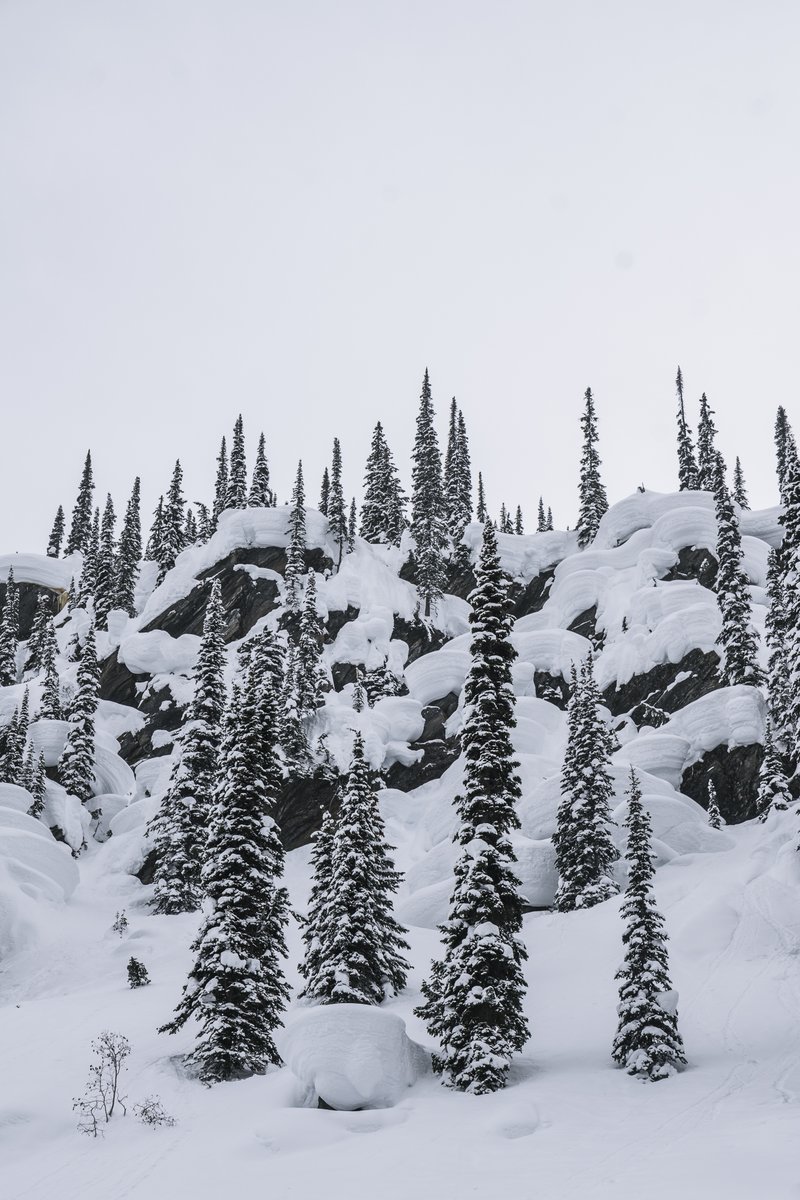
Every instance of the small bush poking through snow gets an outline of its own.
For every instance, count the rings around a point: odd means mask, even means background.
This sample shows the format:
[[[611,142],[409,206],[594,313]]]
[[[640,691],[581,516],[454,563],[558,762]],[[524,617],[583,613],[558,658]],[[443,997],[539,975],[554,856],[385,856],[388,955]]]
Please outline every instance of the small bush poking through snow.
[[[151,1127],[173,1127],[176,1123],[175,1118],[165,1111],[159,1096],[149,1096],[142,1102],[134,1105],[133,1111],[135,1116],[144,1124]]]
[[[142,962],[134,957],[130,957],[127,966],[127,975],[130,988],[138,988],[144,986],[149,985],[151,981],[146,968]]]
[[[101,1125],[110,1121],[118,1104],[126,1115],[125,1099],[120,1090],[120,1081],[125,1062],[130,1053],[130,1045],[126,1036],[105,1030],[92,1044],[96,1061],[91,1064],[86,1089],[83,1095],[73,1100],[73,1110],[79,1113],[78,1128],[80,1132],[96,1137],[102,1133]]]
[[[124,908],[122,911],[116,913],[115,920],[112,926],[112,930],[122,938],[128,930],[129,924]]]

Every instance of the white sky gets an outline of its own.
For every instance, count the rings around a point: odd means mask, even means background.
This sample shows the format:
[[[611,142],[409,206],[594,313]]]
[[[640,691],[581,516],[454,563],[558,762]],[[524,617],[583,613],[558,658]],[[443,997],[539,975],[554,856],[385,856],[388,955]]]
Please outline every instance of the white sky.
[[[797,66],[800,7],[794,0],[531,1],[233,0],[0,0],[0,393],[3,399],[0,550],[44,549],[56,504],[71,510],[85,449],[92,445],[99,493],[111,489],[119,511],[138,472],[148,513],[181,455],[190,499],[209,498],[219,438],[243,411],[251,461],[259,428],[266,432],[274,482],[284,500],[301,453],[313,502],[334,434],[342,438],[347,492],[359,489],[372,426],[379,417],[406,474],[422,371],[429,365],[443,435],[450,395],[459,399],[492,509],[521,502],[529,522],[541,491],[560,525],[574,522],[581,396],[589,383],[598,401],[605,478],[613,501],[643,482],[656,490],[676,487],[673,378],[680,361],[691,401],[708,391],[728,460],[740,453],[755,505],[776,503],[772,445],[773,409],[782,402],[799,425],[797,349],[800,332],[800,73]]]

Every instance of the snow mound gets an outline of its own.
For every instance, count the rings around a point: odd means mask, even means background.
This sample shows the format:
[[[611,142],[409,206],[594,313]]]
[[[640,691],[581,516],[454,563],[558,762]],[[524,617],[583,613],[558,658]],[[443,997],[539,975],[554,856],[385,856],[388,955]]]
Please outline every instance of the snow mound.
[[[82,556],[78,553],[59,559],[33,553],[0,554],[0,579],[5,583],[9,570],[13,569],[15,581],[19,583],[28,583],[56,591],[68,591],[73,578],[80,575],[82,564]]]
[[[407,1089],[428,1070],[428,1054],[407,1036],[404,1020],[394,1014],[369,1006],[343,1004],[302,1009],[277,1036],[278,1048],[285,1063],[303,1084],[332,1108],[351,1111],[355,1109],[392,1107],[401,1099]]]

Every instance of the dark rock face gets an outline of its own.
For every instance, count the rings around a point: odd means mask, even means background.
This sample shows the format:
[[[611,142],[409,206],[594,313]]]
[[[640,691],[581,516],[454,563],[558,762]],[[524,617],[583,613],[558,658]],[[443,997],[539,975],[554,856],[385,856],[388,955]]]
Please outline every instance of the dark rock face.
[[[664,577],[665,581],[684,580],[697,580],[701,585],[713,590],[715,585],[718,568],[717,560],[707,548],[685,547],[680,550],[677,562]]]
[[[426,626],[422,621],[415,621],[409,622],[395,614],[392,634],[392,638],[404,641],[409,646],[408,664],[430,652],[440,649],[448,640],[440,630]]]
[[[680,790],[707,809],[708,803],[708,782],[712,782],[715,788],[720,809],[726,822],[732,825],[751,819],[757,815],[758,774],[763,756],[763,748],[759,743],[748,746],[729,748],[723,745],[705,754],[703,758],[686,770],[682,778]]]
[[[425,723],[422,733],[417,741],[410,743],[410,749],[422,752],[421,759],[407,767],[397,761],[389,769],[385,777],[387,786],[404,792],[409,791],[441,776],[448,767],[458,758],[460,751],[460,741],[457,737],[449,739],[445,738],[445,723],[458,706],[458,696],[453,692],[423,709],[422,713]]]
[[[51,590],[31,583],[22,582],[16,584],[19,607],[19,640],[25,640],[29,638],[40,596],[44,595],[48,601],[51,613],[54,617],[59,610],[59,594]],[[5,604],[7,588],[5,578],[0,585],[0,610]]]
[[[596,624],[596,605],[579,614],[568,627],[568,630],[587,638],[595,649],[601,649],[606,636],[598,631]]]
[[[603,701],[613,715],[630,714],[637,726],[660,724],[657,713],[671,714],[719,687],[719,656],[714,652],[703,652],[695,648],[677,664],[669,663],[658,664],[645,674],[632,677],[629,681],[618,688],[610,687],[603,693]]]
[[[517,584],[512,584],[510,594],[513,604],[514,617],[517,618],[540,611],[547,600],[555,572],[555,567],[542,573],[533,578],[524,588]]]
[[[538,671],[534,673],[534,685],[537,698],[541,699],[553,704],[561,710],[566,710],[570,697],[570,688],[568,683],[563,677],[553,675],[548,672]]]
[[[176,704],[169,687],[156,690],[149,689],[141,698],[138,707],[146,716],[146,721],[143,727],[135,733],[124,733],[119,736],[120,756],[132,766],[143,758],[170,755],[172,748],[171,742],[155,749],[152,744],[152,738],[155,732],[161,730],[174,734],[180,730],[185,710]]]

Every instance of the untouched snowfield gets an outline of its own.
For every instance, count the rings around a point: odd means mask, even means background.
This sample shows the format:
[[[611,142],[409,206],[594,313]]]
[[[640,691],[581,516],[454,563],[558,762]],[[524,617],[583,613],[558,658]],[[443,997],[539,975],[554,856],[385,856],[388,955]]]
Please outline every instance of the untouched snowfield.
[[[656,891],[671,933],[672,970],[690,1067],[678,1077],[656,1084],[641,1084],[613,1068],[608,1057],[615,1017],[614,971],[621,958],[618,900],[581,914],[530,914],[525,919],[532,1039],[504,1092],[479,1099],[448,1092],[431,1076],[423,1077],[392,1108],[346,1113],[304,1107],[303,1088],[287,1069],[211,1089],[182,1077],[176,1056],[189,1048],[192,1034],[159,1035],[155,1028],[170,1015],[190,961],[187,948],[196,920],[150,916],[147,889],[110,866],[113,842],[93,848],[80,860],[81,884],[64,907],[42,907],[38,944],[7,963],[0,980],[0,1156],[5,1200],[101,1200],[228,1196],[403,1198],[501,1197],[507,1200],[634,1196],[787,1200],[800,1194],[796,1136],[800,1097],[800,870],[794,848],[796,816],[789,813],[727,831],[732,848],[713,854],[679,856],[658,871]],[[91,1040],[104,1028],[124,1033],[133,1046],[126,1081],[130,1115],[113,1119],[102,1140],[79,1135],[70,1103],[86,1081]],[[425,1031],[411,1014],[425,964],[436,945],[435,931],[412,928],[414,970],[408,991],[386,1008],[405,1018],[410,1036],[425,1044]],[[174,1128],[148,1129],[130,1114],[130,1104],[155,1092],[178,1121]],[[294,897],[306,895],[308,850],[289,855],[288,878]],[[153,982],[148,988],[129,990],[124,969],[132,953],[147,963]],[[130,928],[122,939],[109,928],[120,907],[128,911]],[[291,942],[292,980],[300,942],[294,929]]]

